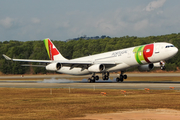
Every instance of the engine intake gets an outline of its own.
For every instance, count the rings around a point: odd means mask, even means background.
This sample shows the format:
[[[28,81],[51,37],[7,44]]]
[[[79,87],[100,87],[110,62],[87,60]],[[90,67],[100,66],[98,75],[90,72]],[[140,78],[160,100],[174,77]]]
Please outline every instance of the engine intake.
[[[46,66],[46,70],[55,71],[60,70],[62,66],[62,64],[60,63],[52,63]]]
[[[105,70],[105,66],[102,64],[97,64],[90,66],[88,69],[89,72],[101,72]]]

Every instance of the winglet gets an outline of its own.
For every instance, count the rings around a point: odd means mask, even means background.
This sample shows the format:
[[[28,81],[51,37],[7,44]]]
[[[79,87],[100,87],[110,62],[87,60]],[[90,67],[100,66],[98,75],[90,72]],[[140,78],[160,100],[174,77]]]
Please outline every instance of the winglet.
[[[7,60],[11,60],[13,59],[9,57],[4,54],[3,53],[3,57]]]

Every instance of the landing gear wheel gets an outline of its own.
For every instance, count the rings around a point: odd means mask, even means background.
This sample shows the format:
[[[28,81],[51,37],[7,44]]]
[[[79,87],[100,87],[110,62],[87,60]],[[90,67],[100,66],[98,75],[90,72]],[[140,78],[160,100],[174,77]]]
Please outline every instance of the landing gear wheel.
[[[105,80],[109,80],[109,72],[105,72],[107,73],[102,73],[102,79]]]
[[[161,70],[165,70],[165,66],[161,66]]]
[[[125,73],[123,76],[124,71],[121,71],[120,77],[120,81],[123,82],[125,78],[126,79],[127,79],[127,75]]]
[[[127,75],[126,74],[122,77],[125,79],[127,79]]]
[[[117,77],[116,80],[116,82],[123,82],[124,78],[122,77]]]
[[[125,78],[126,79],[127,79],[127,75],[125,75],[127,74],[123,75],[124,71],[121,71],[121,72],[120,76],[116,78],[116,82],[123,82]]]
[[[124,76],[122,75],[120,75],[120,81],[123,82],[124,78]]]
[[[91,83],[95,83],[95,80],[92,80]]]
[[[109,78],[110,77],[106,76],[106,80],[109,80]]]
[[[116,79],[116,82],[119,82],[120,80],[120,78],[118,76]]]
[[[96,80],[99,80],[99,76],[95,76],[95,73],[92,74],[92,75],[88,80],[89,83],[95,83]]]
[[[91,79],[91,83],[94,83],[96,79],[95,80],[95,76],[92,76]]]
[[[88,79],[88,83],[91,83],[92,80],[89,78]]]
[[[95,76],[95,80],[99,80],[99,76]]]
[[[102,79],[105,80],[106,80],[106,76],[103,76]]]
[[[89,78],[88,81],[90,83],[95,83],[95,79],[93,79]]]

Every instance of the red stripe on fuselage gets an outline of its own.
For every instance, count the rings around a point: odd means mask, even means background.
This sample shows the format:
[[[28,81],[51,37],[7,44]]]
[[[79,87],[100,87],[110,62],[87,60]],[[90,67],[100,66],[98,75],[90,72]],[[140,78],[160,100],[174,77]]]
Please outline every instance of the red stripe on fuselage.
[[[143,55],[146,62],[151,63],[148,58],[149,56],[150,58],[153,54],[154,46],[154,44],[149,44],[145,46],[143,51]]]

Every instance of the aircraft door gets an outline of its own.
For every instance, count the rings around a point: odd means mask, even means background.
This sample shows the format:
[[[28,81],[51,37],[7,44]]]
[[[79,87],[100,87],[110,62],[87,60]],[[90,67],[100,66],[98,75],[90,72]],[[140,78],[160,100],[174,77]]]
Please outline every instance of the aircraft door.
[[[160,52],[159,48],[160,50],[160,46],[159,45],[155,45],[155,55],[159,53]]]
[[[158,59],[158,58],[162,55],[158,53],[160,53],[160,48],[161,46],[157,44],[155,46],[154,56],[154,60],[157,61]]]

